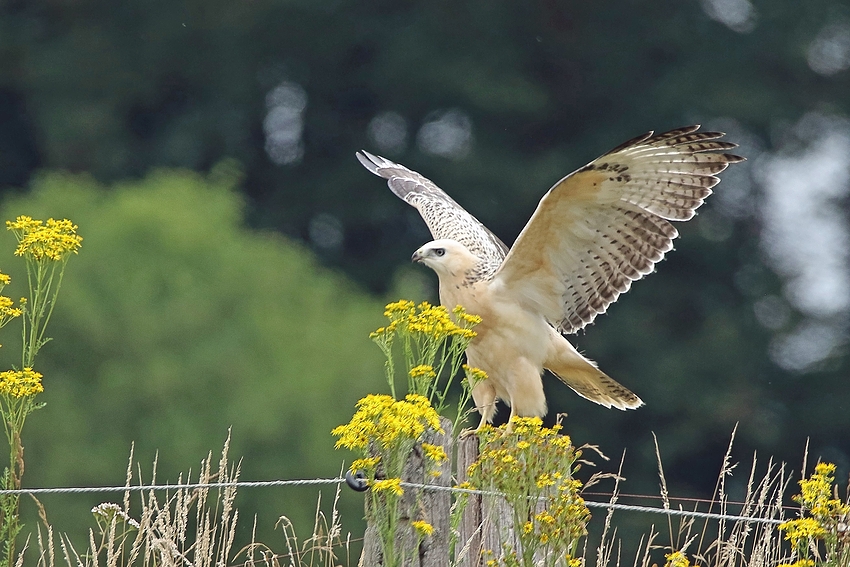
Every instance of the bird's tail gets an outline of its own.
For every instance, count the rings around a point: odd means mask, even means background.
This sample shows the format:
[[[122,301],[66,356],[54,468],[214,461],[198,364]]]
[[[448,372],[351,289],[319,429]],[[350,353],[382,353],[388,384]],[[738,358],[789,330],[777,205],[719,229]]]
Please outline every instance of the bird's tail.
[[[584,357],[562,336],[553,329],[557,337],[553,339],[555,346],[554,355],[543,365],[580,396],[608,408],[612,407],[623,410],[634,409],[643,405],[643,401],[631,391],[599,370],[594,362]]]

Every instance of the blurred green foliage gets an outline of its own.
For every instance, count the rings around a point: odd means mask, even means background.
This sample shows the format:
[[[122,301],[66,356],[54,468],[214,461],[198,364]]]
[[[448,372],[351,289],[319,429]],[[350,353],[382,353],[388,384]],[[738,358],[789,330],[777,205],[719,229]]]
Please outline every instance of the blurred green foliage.
[[[131,443],[145,479],[150,480],[151,464],[158,453],[159,481],[176,481],[178,474],[196,467],[209,450],[217,451],[233,426],[232,454],[244,458],[243,474],[250,479],[335,477],[344,455],[334,453],[330,429],[341,422],[343,408],[353,409],[356,399],[383,386],[381,355],[367,336],[382,320],[382,305],[339,275],[319,267],[304,248],[275,234],[250,231],[242,225],[242,199],[234,189],[241,175],[233,163],[223,161],[206,176],[183,170],[156,170],[143,179],[106,188],[85,175],[43,174],[33,182],[30,194],[3,204],[3,219],[22,215],[68,217],[80,226],[84,247],[68,268],[49,333],[54,339],[43,349],[40,369],[44,375],[46,407],[32,416],[24,436],[26,452],[25,486],[122,485]],[[259,511],[268,531],[282,513],[303,521],[315,505],[317,489],[304,492],[245,491],[240,500],[248,510]],[[91,503],[122,498],[116,494],[81,498],[44,498],[49,517],[59,529],[85,528]],[[3,240],[3,269],[13,274],[13,284],[23,285],[22,267],[11,255],[15,240],[10,233]],[[9,326],[2,351],[6,367],[17,358],[14,326]],[[355,521],[363,511],[349,507]]]

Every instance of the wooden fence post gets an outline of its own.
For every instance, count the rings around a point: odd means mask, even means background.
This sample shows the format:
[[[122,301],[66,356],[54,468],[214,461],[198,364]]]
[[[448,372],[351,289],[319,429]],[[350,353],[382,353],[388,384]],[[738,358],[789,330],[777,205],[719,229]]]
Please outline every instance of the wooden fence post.
[[[496,559],[502,556],[504,545],[508,544],[511,549],[520,549],[519,540],[514,528],[514,520],[512,508],[503,497],[475,495],[470,495],[459,529],[459,537],[455,555],[457,567],[483,567],[489,559]],[[477,435],[471,435],[459,441],[457,460],[457,472],[458,484],[467,481],[467,469],[479,457],[479,439]]]
[[[422,490],[404,486],[404,493],[399,502],[400,521],[395,536],[395,550],[401,554],[404,567],[449,567],[449,549],[451,494],[447,491]],[[446,487],[451,486],[451,459],[444,461],[438,468],[441,474],[435,477],[428,473],[435,465],[426,463],[421,444],[416,444],[402,474],[402,482],[420,483]],[[367,527],[364,537],[364,545],[358,566],[363,567],[385,567],[378,528],[370,523]],[[452,455],[452,424],[447,418],[440,418],[444,434],[430,433],[425,436],[424,442],[442,446],[448,456]],[[433,534],[421,539],[409,523],[416,520],[427,521],[433,528]],[[370,497],[366,496],[367,518],[369,515]]]
[[[482,556],[482,523],[481,508],[482,496],[477,494],[470,494],[459,527],[459,533],[455,551],[457,567],[479,567],[483,565]],[[477,460],[479,453],[479,440],[477,435],[469,435],[458,441],[457,456],[457,479],[459,484],[468,481],[467,471],[470,465]]]
[[[518,536],[515,532],[513,510],[503,497],[470,494],[460,522],[454,552],[454,557],[450,557],[450,517],[452,498],[448,491],[420,490],[406,486],[399,507],[401,518],[395,537],[395,550],[404,554],[403,567],[483,567],[489,559],[499,559],[503,554],[505,545],[514,550],[522,549]],[[452,469],[449,460],[441,464],[438,478],[427,474],[428,466],[424,461],[421,445],[416,444],[402,475],[403,482],[422,483],[445,487],[451,486]],[[479,439],[477,435],[470,435],[457,441],[456,476],[458,485],[468,480],[467,469],[479,456]],[[376,526],[370,523],[367,527],[359,567],[386,567],[381,547],[381,540]],[[442,446],[448,455],[452,455],[452,426],[447,419],[441,417],[441,425],[446,433],[442,435],[428,433],[424,442]],[[433,534],[421,540],[409,523],[414,520],[425,520],[434,527]],[[367,515],[370,502],[368,495],[366,499]]]

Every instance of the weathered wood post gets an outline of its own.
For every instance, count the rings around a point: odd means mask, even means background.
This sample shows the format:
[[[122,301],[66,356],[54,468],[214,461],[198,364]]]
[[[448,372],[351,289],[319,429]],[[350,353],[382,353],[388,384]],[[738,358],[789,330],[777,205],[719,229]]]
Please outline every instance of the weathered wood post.
[[[404,493],[398,504],[400,519],[395,536],[395,549],[398,556],[403,557],[403,567],[446,567],[450,565],[449,550],[451,494],[446,490],[441,491],[404,487]],[[414,447],[402,473],[402,481],[419,484],[426,484],[443,487],[451,486],[451,458],[438,465],[439,477],[428,473],[437,466],[427,462],[420,443]],[[364,545],[358,566],[363,567],[386,567],[377,526],[369,523],[364,536]],[[430,444],[442,446],[448,455],[452,456],[452,422],[445,418],[440,419],[444,434],[429,432],[423,441]],[[410,523],[417,520],[425,521],[433,527],[433,532],[430,536],[420,537]],[[372,499],[367,495],[365,502],[368,517]]]
[[[458,538],[455,550],[457,567],[478,567],[482,565],[482,536],[481,495],[475,494],[470,494],[459,526]],[[459,440],[457,450],[457,480],[459,484],[468,481],[468,468],[479,457],[479,438],[473,434]]]
[[[505,543],[513,549],[520,549],[519,540],[514,529],[514,521],[512,508],[503,497],[494,496],[470,495],[460,526],[458,542],[456,548],[456,566],[461,567],[483,567],[488,560],[501,557]],[[459,483],[467,481],[467,469],[479,456],[479,439],[477,435],[471,435],[459,441],[457,457],[457,477]]]
[[[452,496],[450,492],[404,487],[404,493],[399,502],[400,519],[395,536],[395,552],[403,554],[403,567],[484,567],[488,559],[498,559],[503,555],[505,547],[515,550],[521,549],[519,538],[515,531],[513,510],[503,496],[469,494],[459,525],[454,551],[454,558],[450,556]],[[436,477],[428,474],[429,466],[419,443],[414,448],[402,474],[402,482],[420,483],[443,487],[451,486],[452,469],[450,459],[439,465],[440,475]],[[478,459],[480,440],[476,434],[458,440],[455,475],[458,485],[468,480],[467,471],[470,465]],[[378,527],[369,522],[365,533],[363,550],[358,567],[386,567]],[[452,455],[452,426],[446,418],[441,418],[441,425],[446,433],[442,435],[432,432],[426,435],[424,442],[442,446],[448,455]],[[421,538],[409,523],[416,520],[424,520],[433,527],[432,535]],[[368,517],[372,499],[367,495],[365,503]],[[544,509],[541,501],[538,511]]]

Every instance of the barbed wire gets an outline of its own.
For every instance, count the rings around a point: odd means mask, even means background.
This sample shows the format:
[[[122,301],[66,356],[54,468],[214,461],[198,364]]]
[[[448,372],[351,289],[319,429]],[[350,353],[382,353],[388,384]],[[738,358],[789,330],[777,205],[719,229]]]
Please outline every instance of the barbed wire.
[[[96,487],[64,487],[8,489],[0,490],[0,495],[27,495],[106,493],[185,490],[194,489],[255,488],[294,486],[339,485],[347,482],[344,477],[334,478],[300,479],[261,481],[244,481],[140,485]],[[748,523],[757,523],[778,525],[786,521],[782,519],[693,511],[681,509],[655,507],[585,500],[585,504],[590,508],[597,508],[615,510],[727,521],[740,521]],[[502,496],[499,492],[465,488],[406,482],[400,482],[401,487],[441,492],[460,493],[485,496]]]

